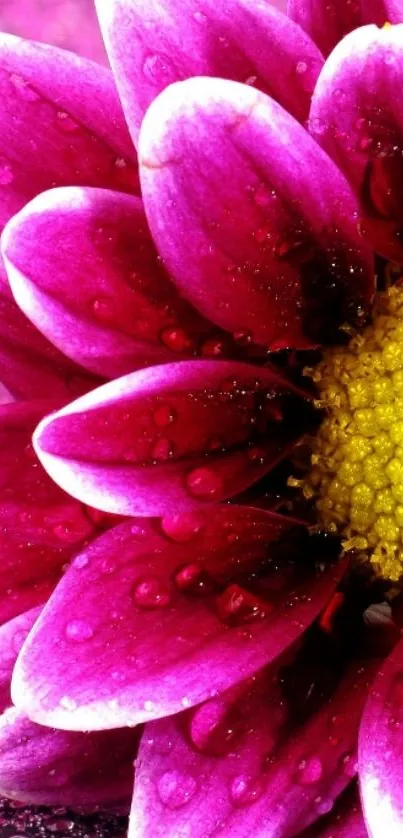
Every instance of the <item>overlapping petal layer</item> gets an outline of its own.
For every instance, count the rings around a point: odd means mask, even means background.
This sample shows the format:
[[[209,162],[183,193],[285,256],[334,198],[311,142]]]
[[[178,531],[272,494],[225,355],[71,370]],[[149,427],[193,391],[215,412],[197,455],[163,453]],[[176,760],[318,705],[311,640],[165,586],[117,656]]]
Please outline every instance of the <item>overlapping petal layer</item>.
[[[403,22],[403,7],[402,0],[360,0],[362,8],[363,23],[374,23],[381,27],[386,23],[395,24]]]
[[[360,199],[363,217],[361,225],[373,247],[388,258],[401,261],[403,253],[402,237],[403,223],[402,203],[403,195],[403,110],[400,93],[403,80],[403,24],[379,29],[374,26],[364,27],[346,37],[336,48],[328,60],[319,78],[313,97],[309,123],[312,134],[346,174]]]
[[[372,262],[357,230],[357,205],[345,179],[306,131],[273,100],[248,86],[229,81],[198,78],[172,85],[154,101],[143,122],[139,147],[140,171],[144,204],[153,237],[171,275],[184,295],[207,317],[233,333],[246,335],[270,348],[303,347],[321,339],[332,340],[342,319],[361,321],[373,295]]]
[[[31,444],[31,436],[36,423],[50,410],[54,408],[54,403],[44,402],[23,402],[0,406],[0,422],[1,426],[0,475],[1,498],[0,503],[0,624],[32,607],[44,602],[59,578],[63,567],[76,549],[80,548],[93,531],[94,526],[85,514],[82,506],[65,494],[50,480],[38,461]]]
[[[307,118],[310,99],[316,79],[323,64],[323,57],[308,35],[266,0],[223,0],[219,3],[209,0],[146,0],[134,3],[130,0],[98,0],[97,4],[99,17],[109,55],[132,136],[136,141],[144,113],[155,97],[169,84],[194,76],[214,76],[236,80],[256,87],[271,95],[301,121]]]
[[[164,270],[150,237],[140,198],[106,190],[65,188],[44,193],[27,205],[7,226],[2,238],[2,249],[12,290],[20,307],[35,325],[65,354],[89,370],[105,377],[113,378],[143,367],[200,354],[214,357],[227,354],[234,341],[201,317],[181,298]]]
[[[314,565],[308,540],[292,538],[293,520],[247,507],[217,506],[203,513],[167,516],[159,523],[132,520],[104,534],[79,554],[50,599],[22,651],[14,671],[12,692],[14,702],[37,722],[72,730],[100,729],[132,724],[174,713],[194,705],[251,675],[290,645],[313,620],[330,595],[343,570],[342,564]],[[287,540],[281,554],[278,542],[281,535]]]
[[[341,39],[349,32],[360,26],[364,21],[361,3],[365,4],[365,0],[288,0],[287,14],[306,31],[323,52],[327,56]],[[373,4],[382,5],[378,0],[372,0]],[[371,5],[371,0],[367,0],[367,5]],[[372,22],[372,17],[366,19]],[[394,0],[397,4],[399,0]]]
[[[380,838],[386,834],[389,838],[400,838],[403,820],[403,799],[401,779],[403,768],[402,734],[403,728],[403,641],[401,640],[380,670],[369,695],[361,726],[359,748],[359,771],[364,813],[371,838]]]
[[[356,771],[356,745],[361,712],[374,662],[356,662],[347,667],[336,688],[328,694],[329,661],[323,651],[318,660],[313,648],[300,664],[306,680],[293,682],[293,665],[285,667],[282,661],[232,690],[183,715],[151,723],[146,727],[140,747],[130,827],[133,838],[174,838],[187,832],[195,838],[206,838],[217,835],[234,838],[278,836],[291,838],[332,808],[335,799],[350,782]],[[306,717],[306,708],[314,692],[319,705]],[[345,715],[345,703],[349,695],[349,712]],[[293,692],[287,693],[290,678]],[[311,675],[308,683],[306,674],[307,668]]]
[[[354,784],[339,798],[336,804],[330,815],[326,816],[299,836],[299,838],[369,838],[365,825],[361,810],[360,802]]]
[[[33,626],[43,607],[39,606],[21,614],[13,619],[0,626],[0,713],[3,713],[11,703],[10,686],[12,674],[15,662],[23,644]]]

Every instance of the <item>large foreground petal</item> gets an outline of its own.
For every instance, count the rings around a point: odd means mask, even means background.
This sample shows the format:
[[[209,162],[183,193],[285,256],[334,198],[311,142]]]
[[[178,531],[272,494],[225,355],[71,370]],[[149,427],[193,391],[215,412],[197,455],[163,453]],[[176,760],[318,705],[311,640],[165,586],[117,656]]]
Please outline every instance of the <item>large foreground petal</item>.
[[[159,515],[210,504],[237,494],[271,469],[294,445],[304,426],[304,402],[300,398],[298,420],[295,414],[296,394],[303,396],[283,374],[271,367],[260,368],[241,363],[221,361],[185,361],[142,370],[107,384],[45,419],[35,433],[35,447],[41,462],[52,478],[69,493],[88,504],[105,511],[125,515]]]
[[[14,702],[36,722],[71,730],[92,730],[136,724],[190,707],[251,675],[267,662],[274,659],[306,629],[326,602],[343,570],[343,565],[321,564],[316,567],[308,538],[292,537],[293,520],[248,507],[218,506],[203,513],[163,518],[162,523],[139,520],[122,524],[96,540],[78,556],[61,581],[26,642],[14,670],[12,693]]]
[[[373,295],[372,263],[357,230],[358,207],[344,177],[303,128],[273,100],[253,88],[224,80],[197,78],[172,85],[153,102],[143,122],[139,146],[140,171],[144,202],[152,233],[169,272],[183,293],[203,314],[230,332],[247,335],[255,342],[274,348],[303,347],[319,340],[331,341],[343,319],[361,322]]]

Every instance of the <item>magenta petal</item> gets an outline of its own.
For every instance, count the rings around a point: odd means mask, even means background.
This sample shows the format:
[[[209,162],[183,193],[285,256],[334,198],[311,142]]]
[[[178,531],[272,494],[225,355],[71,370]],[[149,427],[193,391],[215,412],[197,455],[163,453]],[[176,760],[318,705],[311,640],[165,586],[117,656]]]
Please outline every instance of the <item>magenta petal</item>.
[[[45,728],[35,724],[14,708],[9,708],[0,718],[0,795],[30,804],[54,806],[65,806],[82,811],[103,810],[109,809],[126,812],[129,807],[133,783],[133,762],[136,755],[138,736],[138,730],[117,730],[88,734],[71,733]]]
[[[2,249],[12,290],[20,307],[35,325],[65,354],[92,372],[112,378],[143,367],[174,360],[208,350],[213,343],[219,355],[231,341],[210,326],[182,299],[162,267],[149,233],[140,198],[107,190],[64,188],[42,193],[9,222],[2,236]]]
[[[182,293],[206,316],[230,332],[249,334],[255,342],[274,348],[307,346],[310,340],[330,340],[341,319],[353,319],[369,305],[373,292],[371,259],[357,231],[357,205],[345,179],[306,131],[273,100],[248,86],[229,81],[199,78],[172,85],[155,100],[144,119],[139,144],[140,173],[145,207],[154,239],[167,267]]]
[[[0,406],[0,492],[0,624],[45,601],[61,575],[63,567],[75,550],[79,548],[93,531],[93,526],[80,505],[62,492],[47,476],[37,459],[31,444],[32,432],[36,424],[45,413],[54,408],[54,403],[44,402],[22,402]]]
[[[42,607],[37,607],[16,617],[8,622],[0,626],[0,714],[11,704],[10,686],[13,669],[20,650],[42,609]]]
[[[341,39],[348,33],[363,24],[363,15],[361,9],[361,3],[365,4],[365,0],[322,0],[288,0],[287,14],[306,31],[323,52],[327,56]],[[378,0],[371,0],[377,4]]]
[[[386,22],[395,24],[403,22],[403,5],[402,0],[361,0],[363,23],[374,23],[382,27]]]
[[[75,560],[52,595],[23,648],[14,671],[12,693],[14,702],[36,722],[71,730],[90,730],[131,725],[189,708],[252,674],[291,644],[313,620],[330,595],[343,570],[342,564],[317,568],[309,560],[309,545],[298,528],[296,535],[304,546],[293,560],[289,542],[286,564],[279,563],[277,542],[281,535],[291,540],[293,520],[248,507],[217,506],[201,513],[166,516],[161,522],[133,521],[124,523],[95,540]]]
[[[352,784],[343,795],[341,795],[334,808],[329,815],[323,817],[313,826],[299,835],[298,838],[368,838],[368,833],[365,826],[358,795],[355,784]]]
[[[301,121],[308,116],[310,99],[316,79],[323,64],[323,58],[309,37],[292,21],[266,1],[257,3],[252,0],[196,0],[185,3],[180,0],[150,0],[136,4],[128,0],[97,0],[98,12],[109,55],[132,136],[137,139],[142,119],[146,110],[156,96],[171,83],[195,76],[209,76],[231,79],[255,86],[272,96]]]
[[[304,404],[292,395],[300,392],[281,374],[272,368],[260,368],[237,362],[185,361],[138,371],[101,387],[45,419],[35,432],[35,448],[42,463],[52,478],[67,492],[85,503],[105,511],[125,515],[158,515],[206,505],[237,494],[267,472],[284,457],[301,432],[300,420],[304,413]],[[295,401],[299,408],[298,422],[295,416]]]
[[[368,26],[350,34],[333,52],[320,75],[313,97],[309,123],[312,134],[346,174],[361,203],[362,217],[361,227],[373,247],[389,259],[401,261],[403,256],[402,236],[403,232],[403,168],[402,161],[403,139],[403,109],[400,92],[403,81],[403,24],[379,29],[374,26]]]
[[[403,794],[402,790],[403,756],[402,738],[403,728],[403,640],[401,640],[382,667],[372,687],[366,706],[361,726],[359,746],[359,774],[364,813],[371,838],[401,838],[403,825]]]
[[[229,692],[179,716],[151,723],[146,728],[140,745],[131,820],[131,838],[173,838],[186,833],[194,838],[211,838],[218,834],[223,838],[268,837],[291,838],[332,808],[335,799],[351,781],[356,771],[355,751],[360,717],[368,683],[368,671],[357,662],[346,671],[333,695],[306,720],[298,720],[283,686],[287,678],[287,670],[277,667],[268,669]],[[291,697],[294,702],[303,701],[303,695]],[[316,687],[314,674],[311,690]],[[312,660],[304,663],[311,668]]]

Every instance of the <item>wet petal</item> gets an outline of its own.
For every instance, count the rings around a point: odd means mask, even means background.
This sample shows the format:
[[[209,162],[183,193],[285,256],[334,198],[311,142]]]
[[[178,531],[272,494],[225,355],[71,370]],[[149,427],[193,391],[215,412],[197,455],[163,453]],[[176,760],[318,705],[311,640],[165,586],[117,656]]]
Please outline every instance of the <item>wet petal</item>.
[[[38,461],[31,445],[31,435],[36,424],[49,410],[54,409],[54,403],[44,402],[22,402],[0,406],[0,484],[1,490],[0,513],[0,623],[5,621],[45,601],[61,575],[62,569],[74,551],[80,547],[93,530],[93,525],[80,505],[65,494],[50,480]]]
[[[342,174],[310,138],[307,132],[274,101],[248,86],[229,81],[198,78],[172,85],[155,100],[144,119],[140,138],[139,155],[144,204],[154,239],[167,267],[181,291],[206,316],[230,332],[249,333],[254,341],[273,348],[302,347],[322,339],[331,340],[343,319],[360,321],[374,291],[370,259],[357,231],[357,205]]]
[[[403,5],[402,0],[361,0],[363,23],[374,23],[382,27],[386,22],[395,24],[403,22]]]
[[[339,41],[348,33],[363,24],[363,14],[361,10],[361,3],[365,4],[365,0],[349,0],[345,3],[338,0],[288,0],[287,14],[306,31],[326,56],[330,53]],[[375,4],[378,0],[372,0]]]
[[[346,37],[329,58],[319,78],[313,97],[309,123],[312,134],[346,174],[361,203],[362,217],[361,227],[376,250],[392,260],[401,261],[403,254],[403,214],[402,210],[403,190],[403,110],[400,93],[403,80],[402,50],[403,46],[403,24],[379,29],[374,26],[364,27]]]
[[[293,532],[293,520],[246,507],[216,506],[203,513],[165,516],[161,523],[138,520],[122,524],[91,543],[76,559],[54,592],[22,651],[14,671],[12,694],[14,702],[36,722],[72,730],[89,730],[136,724],[190,707],[245,678],[276,657],[302,633],[326,602],[343,570],[342,564],[315,564],[309,539],[300,528]]]
[[[11,704],[10,686],[14,665],[21,648],[41,611],[42,606],[32,609],[3,624],[0,628],[0,714]]]
[[[109,187],[131,192],[138,191],[136,156],[128,135],[112,78],[109,71],[92,62],[51,46],[24,41],[11,35],[0,34],[0,119],[1,125],[0,148],[0,227],[30,199],[43,190],[55,186],[77,184]]]
[[[275,463],[282,459],[301,433],[307,409],[299,395],[303,395],[280,373],[273,368],[260,368],[236,362],[185,361],[139,371],[107,384],[45,419],[35,433],[35,446],[40,460],[52,478],[66,491],[91,506],[122,515],[158,515],[212,503],[238,493],[272,468]],[[295,414],[296,403],[299,411],[297,422]]]
[[[371,665],[367,669],[356,662],[345,671],[337,687],[308,718],[299,719],[292,702],[302,700],[302,696],[288,696],[285,686],[292,666],[267,669],[251,680],[181,716],[147,724],[140,746],[130,827],[132,838],[174,838],[187,832],[194,838],[215,836],[220,823],[219,836],[233,838],[278,836],[291,838],[332,808],[335,799],[351,781],[356,771],[356,745],[360,716],[366,693]],[[322,670],[329,666],[322,655]],[[348,695],[348,714],[344,713]]]
[[[146,110],[156,96],[171,83],[195,76],[210,76],[231,79],[255,86],[272,96],[301,121],[307,118],[312,91],[323,62],[320,52],[307,35],[288,18],[266,1],[239,0],[217,3],[212,0],[191,0],[185,4],[179,0],[149,0],[135,4],[129,0],[98,0],[98,13],[121,98],[133,137],[137,139],[142,119]]]
[[[140,199],[108,190],[66,188],[43,193],[26,206],[7,226],[2,236],[2,248],[11,286],[17,302],[28,317],[58,348],[75,361],[98,375],[113,378],[139,368],[207,352],[212,346],[218,356],[231,346],[231,340],[204,320],[182,299],[164,271],[150,236]]]
[[[403,728],[403,640],[401,640],[380,670],[371,690],[362,721],[359,746],[359,768],[361,792],[365,817],[371,838],[381,838],[386,834],[390,838],[400,838],[402,833],[403,815],[403,800],[401,779],[403,768],[402,734]]]
[[[322,818],[313,826],[300,835],[299,838],[368,838],[368,833],[365,826],[360,803],[355,784],[352,784],[339,799],[330,814]]]
[[[133,765],[138,743],[138,730],[114,730],[89,734],[69,733],[42,727],[33,723],[25,716],[14,708],[8,708],[0,718],[0,793],[6,797],[34,805],[65,806],[82,811],[96,811],[110,809],[124,813],[128,810],[133,786]]]

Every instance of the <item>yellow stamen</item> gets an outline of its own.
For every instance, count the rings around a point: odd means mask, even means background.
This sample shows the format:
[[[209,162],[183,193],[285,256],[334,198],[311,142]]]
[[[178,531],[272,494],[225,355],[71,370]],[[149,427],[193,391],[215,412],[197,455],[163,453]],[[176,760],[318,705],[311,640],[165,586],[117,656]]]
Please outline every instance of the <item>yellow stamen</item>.
[[[310,374],[317,385],[319,393],[318,405],[325,410],[325,417],[314,440],[310,472],[304,481],[302,491],[306,497],[314,497],[321,527],[338,532],[343,536],[345,550],[354,549],[367,555],[381,577],[396,581],[403,575],[403,286],[396,285],[377,297],[372,325],[367,327],[359,337],[353,336],[348,346],[326,350],[322,361]]]

